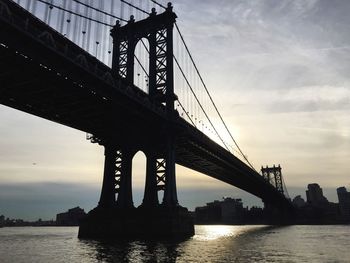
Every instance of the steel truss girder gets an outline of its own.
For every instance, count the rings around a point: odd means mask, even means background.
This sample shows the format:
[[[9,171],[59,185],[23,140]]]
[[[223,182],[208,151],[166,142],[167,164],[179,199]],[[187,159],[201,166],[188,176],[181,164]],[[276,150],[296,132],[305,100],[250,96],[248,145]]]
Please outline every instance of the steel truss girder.
[[[156,179],[157,185],[157,189],[158,191],[163,190],[165,189],[166,177],[166,159],[162,158],[163,159],[156,159],[156,175],[157,181]]]
[[[119,62],[118,69],[119,69],[118,73],[121,77],[126,78],[127,76],[128,55],[128,41],[124,40],[126,41],[121,41],[119,45]]]
[[[156,88],[156,93],[161,99],[161,103],[166,102],[165,99],[166,92],[167,88],[167,30],[165,29],[161,29],[163,30],[159,30],[156,34]]]
[[[121,150],[117,150],[115,154],[115,159],[114,184],[115,193],[119,194],[121,186],[122,168],[122,152]]]

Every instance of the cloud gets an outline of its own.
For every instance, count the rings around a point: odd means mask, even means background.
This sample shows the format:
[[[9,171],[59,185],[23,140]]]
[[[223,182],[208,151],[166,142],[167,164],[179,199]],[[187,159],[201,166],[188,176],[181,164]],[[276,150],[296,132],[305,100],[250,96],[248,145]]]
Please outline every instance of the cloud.
[[[280,93],[281,95],[269,102],[265,101],[268,106],[268,111],[272,113],[281,112],[304,112],[327,111],[350,111],[350,89],[343,87],[317,86],[309,86],[305,87],[301,87],[297,89],[288,90]]]
[[[332,187],[347,183],[346,176],[348,172],[347,161],[350,156],[350,118],[350,51],[350,18],[348,14],[350,2],[343,0],[330,1],[324,0],[305,1],[301,0],[269,0],[259,1],[222,0],[214,1],[175,1],[175,11],[179,2],[179,24],[203,76],[219,108],[240,146],[254,164],[282,164],[288,183],[295,186],[304,186],[313,181]]]
[[[350,1],[344,0],[216,0],[174,0],[174,8],[179,17],[177,21],[195,60],[218,106],[234,136],[245,153],[256,166],[281,163],[287,184],[301,188],[312,182],[317,182],[326,187],[334,187],[348,183],[348,161],[350,157],[350,76],[350,15]],[[2,185],[1,189],[3,204],[15,214],[23,210],[27,214],[38,215],[42,212],[49,216],[87,200],[87,207],[94,207],[98,198],[103,170],[103,148],[86,142],[84,133],[1,106],[0,111],[0,176]],[[190,207],[221,198],[222,193],[234,194],[239,191],[205,176],[179,168],[177,177],[180,202]],[[141,153],[135,160],[133,186],[137,189],[144,189],[144,157]],[[142,190],[135,190],[135,198],[142,201]],[[56,209],[46,210],[45,197]],[[30,203],[39,207],[26,208]]]

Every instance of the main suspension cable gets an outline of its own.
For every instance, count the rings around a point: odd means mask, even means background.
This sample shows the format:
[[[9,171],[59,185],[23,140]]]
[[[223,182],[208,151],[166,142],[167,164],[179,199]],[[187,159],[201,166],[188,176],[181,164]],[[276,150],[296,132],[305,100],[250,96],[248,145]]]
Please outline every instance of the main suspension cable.
[[[159,6],[165,9],[167,8],[163,5],[154,0],[150,0],[150,1]]]
[[[113,25],[108,24],[92,18],[90,18],[86,16],[75,12],[64,8],[54,4],[41,0],[35,0],[37,1],[52,7],[55,8],[60,9],[58,10],[64,11],[71,14],[94,22],[100,24],[111,27],[113,27]]]
[[[173,56],[176,63],[181,72],[181,73],[190,89],[196,100],[210,124],[213,128],[216,134],[222,142],[226,149],[230,152],[229,148],[221,137],[213,124],[210,119],[208,115],[204,109],[197,96],[187,78],[184,73],[184,72],[175,56]],[[180,32],[179,32],[180,36],[189,55],[192,63],[193,63],[198,74],[202,82],[203,83],[204,83],[202,78],[199,73],[199,71],[195,64],[193,59],[186,44],[184,41],[183,37]],[[131,4],[124,0],[119,0],[138,10],[146,13],[150,14],[145,11]],[[151,0],[152,2],[165,9],[167,8],[156,1]],[[211,101],[214,105],[215,109],[218,111],[207,89],[206,88],[207,93],[210,97]],[[178,31],[180,31],[179,30],[176,23],[175,24],[175,25]],[[244,158],[245,158],[243,154],[242,152],[243,159]],[[193,120],[190,117],[191,121]],[[225,126],[227,129],[226,125]]]
[[[197,128],[195,124],[189,114],[184,107],[180,101],[181,100],[177,100],[177,101],[182,109],[183,111],[183,113],[184,111],[187,117],[188,117],[191,122],[193,126]]]
[[[148,15],[150,14],[150,13],[132,4],[124,0],[119,0],[122,2],[139,11]]]
[[[178,61],[174,55],[174,60],[186,82],[191,91],[200,107],[205,115],[210,124],[213,128],[215,132],[227,150],[230,151],[224,140],[221,137],[217,131],[203,107],[194,91],[185,74]]]
[[[128,22],[128,21],[120,17],[118,17],[112,14],[99,9],[87,4],[82,2],[78,0],[72,0],[75,2],[79,4],[89,8],[95,11],[103,14],[114,18],[120,20],[124,22]]]
[[[246,157],[236,141],[233,137],[227,126],[213,99],[204,81],[194,60],[190,51],[178,26],[176,22],[175,25],[175,26],[177,30],[187,52],[196,71],[206,92],[218,115],[225,128],[229,135],[232,140],[238,149],[241,153],[243,158],[245,159],[252,169],[256,171],[256,170],[252,164],[250,162],[247,157]]]
[[[201,75],[189,49],[179,28],[175,22],[175,27],[183,43],[185,48],[196,71],[205,90],[219,117],[230,137],[238,149],[244,159],[245,159],[252,169],[256,171],[255,169],[243,152],[229,130],[212,97]],[[200,107],[217,135],[224,145],[227,150],[230,151],[228,147],[217,131],[203,107],[184,73],[175,56],[174,55],[174,59],[182,74],[186,82]],[[41,0],[35,0],[47,5],[53,7],[71,14],[106,26],[113,27],[113,25],[102,22],[96,19],[91,18],[86,16],[51,3]],[[72,0],[75,2],[96,11],[124,22],[129,22],[122,18],[98,9],[92,6],[82,2],[78,0]],[[149,13],[134,5],[124,0],[119,0],[122,2],[146,14],[150,14]],[[166,9],[166,7],[154,0],[149,0],[164,9]],[[148,76],[147,72],[138,59],[136,58],[142,69],[146,74]],[[183,109],[188,116],[187,112],[183,107],[181,103],[179,102],[180,105]],[[145,48],[146,46],[143,41],[141,41]],[[191,118],[189,118],[193,124],[194,124]]]
[[[236,141],[233,137],[226,124],[215,103],[214,102],[212,97],[200,73],[196,64],[195,63],[190,51],[189,50],[187,45],[179,28],[177,24],[175,22],[175,26],[177,30],[188,54],[199,77],[204,88],[218,115],[224,126],[230,137],[238,149],[241,155],[247,162],[252,169],[256,171],[254,167],[250,162],[247,157],[246,157]],[[166,7],[154,0],[149,0],[164,9],[166,9]]]

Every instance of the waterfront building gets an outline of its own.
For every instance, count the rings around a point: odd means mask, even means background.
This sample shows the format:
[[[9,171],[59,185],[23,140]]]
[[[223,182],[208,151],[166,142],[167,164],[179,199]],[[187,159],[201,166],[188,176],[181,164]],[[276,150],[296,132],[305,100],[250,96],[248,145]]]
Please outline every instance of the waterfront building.
[[[299,195],[293,199],[293,205],[297,208],[296,213],[296,222],[300,224],[334,224],[339,223],[339,204],[330,202],[327,199],[323,194],[322,188],[316,183],[312,183],[307,186],[306,195],[307,201],[303,206],[303,200]]]
[[[328,204],[328,202],[327,198],[323,196],[323,191],[321,187],[316,183],[311,183],[313,184],[308,184],[308,190],[306,190],[307,202],[308,203],[315,206],[322,206],[326,204]]]
[[[241,199],[223,198],[223,201],[214,200],[216,201],[208,203],[203,207],[197,207],[195,210],[195,215],[196,223],[208,223],[213,224],[217,223],[224,224],[240,224],[243,222],[244,212],[242,201]]]
[[[4,215],[0,215],[0,227],[3,227],[5,223],[5,219]]]
[[[337,189],[337,193],[339,202],[339,206],[340,212],[342,219],[346,220],[350,220],[350,194],[345,187],[340,187],[338,188]]]
[[[86,216],[86,214],[84,210],[79,207],[75,207],[75,208],[70,209],[66,212],[57,214],[56,217],[56,225],[63,226],[77,226],[79,225],[79,221]]]
[[[292,202],[294,206],[299,208],[305,206],[305,204],[306,204],[304,199],[299,195],[297,195],[293,200]]]
[[[247,206],[245,209],[244,224],[264,224],[266,223],[266,219],[264,215],[264,209],[260,207],[253,206],[249,210]]]

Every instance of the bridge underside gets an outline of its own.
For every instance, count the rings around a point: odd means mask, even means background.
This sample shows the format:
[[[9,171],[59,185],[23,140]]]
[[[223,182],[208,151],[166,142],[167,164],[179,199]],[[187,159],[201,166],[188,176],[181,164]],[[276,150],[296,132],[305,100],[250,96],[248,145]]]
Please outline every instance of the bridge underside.
[[[291,207],[290,202],[271,185],[267,183],[260,175],[206,136],[179,117],[169,122],[166,116],[165,108],[151,101],[147,94],[113,75],[110,69],[49,27],[31,18],[36,24],[36,28],[31,30],[25,28],[24,24],[10,23],[7,19],[0,18],[0,103],[10,107],[92,134],[101,139],[100,144],[109,140],[144,151],[153,147],[158,138],[166,136],[170,128],[176,136],[174,146],[176,163],[235,186],[261,198],[267,203],[273,204],[279,207]],[[55,37],[45,37],[48,34]],[[38,36],[33,35],[34,30]],[[27,15],[23,13],[19,17]]]
[[[101,138],[112,136],[130,145],[138,145],[140,151],[153,146],[151,138],[155,139],[159,136],[163,136],[166,122],[162,116],[143,111],[142,106],[133,103],[136,107],[129,109],[125,100],[121,95],[116,94],[114,99],[105,99],[108,94],[101,93],[103,82],[99,82],[98,88],[91,88],[91,86],[83,86],[61,74],[57,74],[57,70],[50,69],[8,47],[0,46],[0,103],[19,110],[71,127],[93,134]],[[274,191],[273,187],[266,184],[262,178],[243,163],[214,143],[206,136],[183,121],[179,119],[175,126],[179,133],[176,145],[176,163],[200,172],[245,190],[259,197],[268,202],[273,203],[282,198]]]

